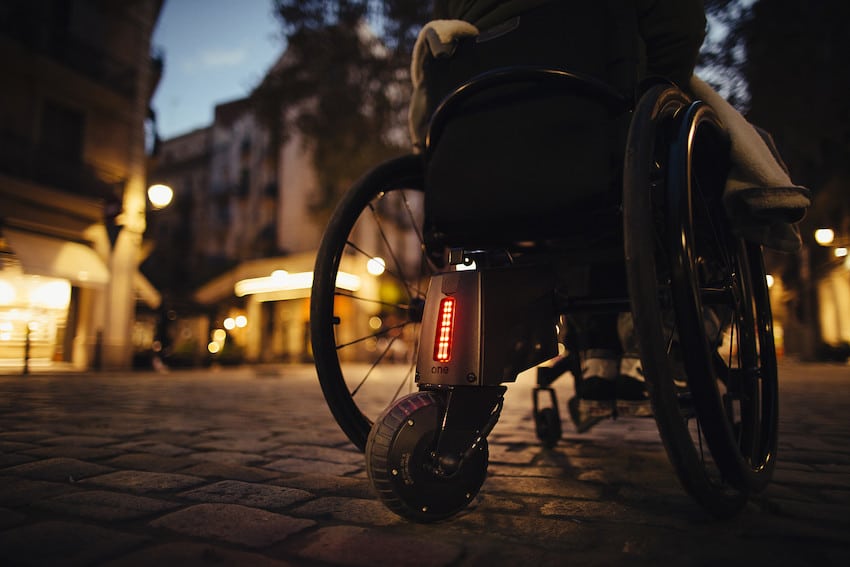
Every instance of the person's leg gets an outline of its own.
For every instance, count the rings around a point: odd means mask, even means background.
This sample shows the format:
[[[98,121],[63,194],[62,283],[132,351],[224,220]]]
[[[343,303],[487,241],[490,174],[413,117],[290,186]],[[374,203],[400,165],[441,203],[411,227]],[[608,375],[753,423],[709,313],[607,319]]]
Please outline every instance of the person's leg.
[[[583,328],[582,333],[583,337],[581,355],[582,384],[580,393],[581,399],[598,401],[615,399],[615,384],[619,369],[621,350],[616,324],[618,314],[612,313],[602,313],[589,315],[583,318],[582,324]]]
[[[630,312],[619,314],[617,322],[617,330],[623,354],[620,362],[617,393],[618,399],[631,400],[639,400],[647,398],[645,380],[640,360],[640,353],[634,330],[633,316]]]
[[[618,374],[621,351],[616,330],[616,313],[594,313],[576,317],[581,369],[581,380],[576,382],[576,397],[569,401],[568,408],[579,431],[584,431],[600,421],[614,416],[616,395],[616,379]]]
[[[617,413],[620,415],[651,416],[652,412],[643,371],[641,364],[639,350],[634,330],[632,314],[628,312],[619,314],[617,322],[617,330],[623,353],[620,360],[616,382]]]

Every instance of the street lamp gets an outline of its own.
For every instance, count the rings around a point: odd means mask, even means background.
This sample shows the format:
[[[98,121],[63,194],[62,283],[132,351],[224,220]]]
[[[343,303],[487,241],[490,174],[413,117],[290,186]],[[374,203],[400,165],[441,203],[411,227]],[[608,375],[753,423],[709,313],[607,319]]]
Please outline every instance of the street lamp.
[[[168,185],[160,184],[155,184],[148,187],[147,194],[149,199],[154,209],[161,209],[166,207],[171,203],[173,196],[173,190]]]
[[[835,258],[839,259],[848,257],[848,244],[850,244],[846,238],[842,238],[836,239],[835,231],[830,228],[820,228],[814,231],[814,237],[816,242],[823,247],[832,247],[832,254]],[[850,260],[844,260],[844,265],[850,270]]]
[[[829,228],[820,228],[814,231],[814,236],[817,243],[822,246],[827,246],[831,244],[834,240],[835,234],[833,230]]]
[[[386,267],[386,263],[384,259],[380,257],[374,257],[369,259],[367,263],[367,270],[370,274],[375,276],[379,276],[384,273]]]

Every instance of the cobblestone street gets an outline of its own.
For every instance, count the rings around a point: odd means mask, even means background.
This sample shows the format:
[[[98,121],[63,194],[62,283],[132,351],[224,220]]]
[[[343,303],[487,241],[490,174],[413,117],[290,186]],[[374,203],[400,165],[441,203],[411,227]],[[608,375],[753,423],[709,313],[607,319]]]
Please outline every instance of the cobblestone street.
[[[651,419],[625,419],[603,423],[581,435],[566,421],[564,438],[552,451],[539,447],[530,416],[532,374],[509,387],[503,417],[490,437],[491,471],[478,498],[459,516],[437,524],[421,525],[403,521],[384,508],[369,486],[362,455],[344,437],[325,406],[312,365],[153,373],[0,375],[0,565],[378,565],[411,566],[700,565],[845,566],[850,549],[850,366],[785,362],[780,367],[781,400],[779,465],[773,483],[735,519],[723,523],[707,517],[679,486]],[[570,382],[556,383],[562,406],[568,397]]]

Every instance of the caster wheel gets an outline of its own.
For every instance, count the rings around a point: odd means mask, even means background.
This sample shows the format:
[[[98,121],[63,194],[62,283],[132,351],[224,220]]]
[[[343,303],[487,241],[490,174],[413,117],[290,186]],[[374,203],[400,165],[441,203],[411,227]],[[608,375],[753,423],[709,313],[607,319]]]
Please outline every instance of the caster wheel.
[[[553,448],[558,442],[562,435],[562,427],[559,413],[556,408],[548,407],[540,410],[535,413],[535,417],[536,435],[543,445],[548,448]]]
[[[459,463],[457,457],[450,455],[436,456],[434,443],[445,412],[443,400],[438,393],[425,391],[412,394],[400,399],[386,410],[373,425],[366,446],[367,472],[371,483],[386,506],[401,517],[418,522],[434,522],[454,515],[467,506],[477,494],[486,477],[489,455],[486,440],[482,441],[474,451]]]

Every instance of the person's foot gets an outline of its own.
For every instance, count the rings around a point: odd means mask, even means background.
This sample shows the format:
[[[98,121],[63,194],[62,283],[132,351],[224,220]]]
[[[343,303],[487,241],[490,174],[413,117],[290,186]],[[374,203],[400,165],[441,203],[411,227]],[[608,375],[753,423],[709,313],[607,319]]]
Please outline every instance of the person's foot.
[[[613,401],[602,402],[586,400],[582,400],[577,397],[573,397],[568,401],[567,408],[571,419],[575,426],[578,433],[582,433],[587,431],[595,425],[604,420],[613,417]]]
[[[635,357],[622,357],[620,365],[620,371],[615,381],[616,389],[616,409],[618,416],[649,417],[653,414],[646,383],[639,358]]]
[[[617,363],[617,359],[598,357],[586,357],[582,364],[582,377],[577,403],[569,407],[571,416],[577,427],[580,431],[585,430],[602,420],[613,416],[615,411]]]
[[[616,397],[616,385],[615,378],[605,378],[598,376],[592,376],[582,379],[581,392],[580,399],[588,401],[613,401]]]
[[[616,379],[619,369],[619,360],[613,356],[604,356],[610,353],[606,350],[587,351],[582,360],[581,369],[582,378],[578,392],[580,399],[587,401],[613,401],[616,397]]]
[[[594,419],[596,418],[601,419],[613,416],[615,405],[615,381],[609,379],[597,377],[591,377],[583,380],[582,387],[582,392],[579,405],[579,409],[582,420]]]

